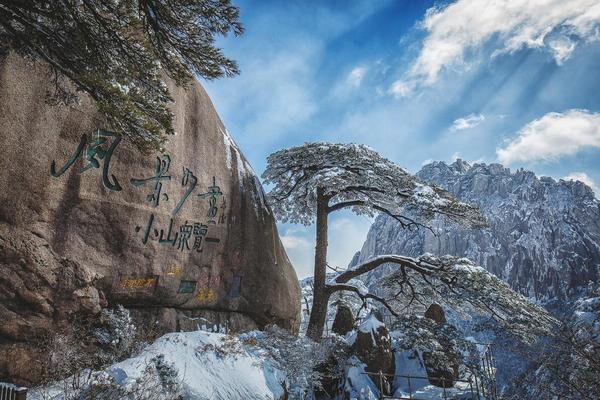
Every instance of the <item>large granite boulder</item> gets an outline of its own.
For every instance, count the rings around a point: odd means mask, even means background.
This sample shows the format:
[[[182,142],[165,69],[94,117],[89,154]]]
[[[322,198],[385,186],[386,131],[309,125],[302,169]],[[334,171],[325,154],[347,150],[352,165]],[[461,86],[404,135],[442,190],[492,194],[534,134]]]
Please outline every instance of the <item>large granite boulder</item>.
[[[425,312],[424,316],[429,319],[433,321],[438,325],[446,323],[446,319],[444,310],[443,309],[440,305],[436,303],[432,303]]]
[[[0,60],[0,221],[0,378],[24,382],[35,382],[39,366],[36,342],[70,326],[75,318],[98,314],[102,308],[123,304],[139,323],[147,323],[165,330],[188,330],[204,324],[224,325],[234,330],[260,328],[273,323],[292,330],[298,329],[300,304],[299,287],[295,273],[280,242],[273,216],[265,199],[261,184],[220,120],[203,88],[196,82],[186,90],[170,84],[177,135],[172,137],[161,155],[144,155],[107,130],[91,101],[85,95],[77,107],[51,106],[44,100],[52,79],[45,65],[28,62],[12,54]]]

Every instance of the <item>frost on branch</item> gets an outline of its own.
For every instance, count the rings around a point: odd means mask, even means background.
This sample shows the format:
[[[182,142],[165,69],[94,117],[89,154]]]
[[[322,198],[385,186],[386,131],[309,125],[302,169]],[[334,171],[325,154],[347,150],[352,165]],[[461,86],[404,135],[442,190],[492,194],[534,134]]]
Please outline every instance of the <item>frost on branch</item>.
[[[533,343],[539,336],[549,334],[555,321],[545,310],[511,289],[507,284],[467,259],[448,256],[438,257],[424,255],[417,258],[394,256],[387,256],[396,258],[389,274],[380,279],[377,285],[382,288],[380,296],[385,298],[390,307],[398,312],[415,304],[429,304],[432,300],[460,312],[472,312],[491,316],[502,330],[510,333],[522,342]],[[339,275],[336,281],[342,281],[352,274],[352,270]],[[376,259],[386,260],[386,256],[381,256]]]
[[[434,365],[450,365],[457,362],[463,367],[471,371],[481,368],[478,349],[476,344],[464,338],[463,333],[450,324],[446,323],[440,324],[428,318],[414,315],[405,315],[393,322],[391,328],[393,344],[396,351],[417,351],[421,353],[428,352]]]
[[[316,188],[320,187],[325,189],[329,212],[350,207],[355,213],[372,216],[380,212],[390,215],[406,227],[420,226],[437,214],[445,215],[450,219],[468,226],[479,227],[485,224],[477,208],[458,201],[447,192],[435,186],[427,185],[399,166],[381,156],[375,151],[365,145],[351,144],[309,143],[304,145],[278,151],[269,156],[267,168],[262,176],[267,184],[275,185],[269,194],[272,207],[277,217],[284,222],[301,223],[307,225],[312,223],[316,214],[317,202]]]
[[[512,382],[508,392],[510,396],[506,399],[536,399],[543,398],[546,393],[553,393],[557,398],[566,399],[596,399],[600,398],[600,328],[600,293],[592,288],[588,288],[587,296],[576,301],[572,315],[562,322],[561,326],[544,346],[536,348],[534,353],[526,355],[532,363],[528,370]]]
[[[301,399],[306,399],[309,393],[322,389],[322,380],[328,377],[339,375],[343,367],[343,363],[347,356],[346,352],[347,348],[345,342],[338,337],[331,337],[319,343],[312,341],[306,337],[293,335],[275,326],[269,326],[263,333],[252,332],[241,336],[247,345],[254,341],[272,357],[279,367],[285,371],[290,400]]]
[[[101,325],[93,332],[95,338],[104,350],[102,354],[106,359],[105,362],[118,360],[129,353],[132,349],[136,335],[136,328],[130,316],[129,311],[120,304],[116,309],[112,310],[108,309],[103,310],[99,321]]]

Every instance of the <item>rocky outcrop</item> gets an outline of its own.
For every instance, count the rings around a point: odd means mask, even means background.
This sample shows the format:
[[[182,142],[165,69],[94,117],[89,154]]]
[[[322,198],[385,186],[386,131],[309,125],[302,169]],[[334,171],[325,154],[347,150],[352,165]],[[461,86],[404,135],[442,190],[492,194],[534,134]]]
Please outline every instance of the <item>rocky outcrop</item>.
[[[395,372],[395,361],[391,338],[388,330],[384,324],[371,313],[359,326],[355,337],[350,349],[351,354],[355,355],[361,361],[365,364],[365,371],[369,373],[379,374],[380,372],[389,376],[382,377],[386,394],[390,395],[392,378]],[[378,378],[372,375],[369,377],[379,385]]]
[[[196,83],[186,90],[170,84],[177,135],[172,137],[161,154],[146,156],[106,129],[92,102],[85,95],[77,107],[50,106],[44,101],[51,77],[43,65],[30,63],[12,54],[0,61],[0,188],[0,380],[10,378],[23,382],[36,380],[36,341],[69,326],[73,319],[97,314],[102,308],[123,304],[137,320],[168,330],[196,329],[201,324],[224,324],[235,330],[255,328],[274,323],[295,331],[299,322],[299,288],[296,276],[279,239],[275,222],[258,179],[221,122],[203,88]]]
[[[342,336],[345,335],[353,329],[354,329],[355,320],[353,312],[351,307],[347,304],[343,302],[338,302],[337,309],[334,320],[332,326],[332,332]]]
[[[423,360],[429,382],[435,386],[448,388],[453,386],[455,381],[459,376],[459,366],[457,361],[452,355],[454,349],[443,349],[436,351],[441,354],[435,354],[431,352],[423,352]],[[425,313],[425,317],[432,320],[439,326],[444,325],[446,321],[445,313],[443,309],[439,304],[432,303]]]
[[[507,282],[516,291],[541,301],[557,300],[562,301],[572,298],[590,281],[598,281],[600,268],[600,204],[589,187],[580,182],[556,180],[546,177],[539,178],[532,172],[521,169],[513,171],[498,164],[470,164],[458,159],[454,164],[435,162],[424,166],[418,175],[423,180],[443,187],[463,201],[478,205],[489,224],[489,229],[470,230],[446,223],[441,219],[434,220],[435,234],[426,230],[403,230],[393,219],[382,216],[377,218],[355,263],[376,255],[393,253],[414,256],[429,252],[438,255],[450,254],[469,258]],[[372,273],[371,279],[385,273],[385,268]]]
[[[432,303],[429,307],[425,312],[424,316],[429,319],[433,321],[438,325],[446,323],[446,319],[444,310],[443,309],[440,305],[436,303]]]

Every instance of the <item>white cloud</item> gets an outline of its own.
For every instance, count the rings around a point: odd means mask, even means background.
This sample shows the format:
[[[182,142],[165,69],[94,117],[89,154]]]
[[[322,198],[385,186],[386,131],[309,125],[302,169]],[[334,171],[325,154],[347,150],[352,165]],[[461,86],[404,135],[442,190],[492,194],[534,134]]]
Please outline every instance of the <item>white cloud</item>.
[[[584,172],[573,172],[562,178],[562,179],[567,180],[578,181],[582,182],[591,188],[594,192],[598,193],[598,188],[592,178]]]
[[[367,67],[355,67],[350,73],[347,78],[347,82],[351,85],[355,87],[359,87],[367,71]]]
[[[408,70],[404,78],[392,85],[391,91],[402,89],[402,95],[406,96],[417,86],[421,84],[430,85],[436,82],[441,71],[445,68],[455,66],[463,66],[467,64],[466,55],[480,50],[485,44],[491,44],[495,47],[493,55],[513,52],[523,48],[544,48],[550,51],[558,64],[564,63],[575,49],[576,43],[573,39],[590,41],[600,39],[599,27],[600,21],[600,2],[596,0],[501,0],[494,1],[477,0],[459,0],[445,7],[433,7],[428,10],[421,25],[427,34],[419,54]]]
[[[350,211],[345,211],[331,218],[329,225],[329,252],[328,260],[331,265],[337,267],[346,268],[351,260],[354,254],[361,249],[371,225],[372,221],[364,217],[353,215]]]
[[[314,226],[306,227],[299,225],[287,225],[285,226],[280,226],[280,238],[288,256],[294,267],[299,278],[303,278],[312,275],[314,258],[314,234],[315,236]]]
[[[346,210],[331,216],[328,228],[328,264],[345,269],[355,253],[361,249],[372,222],[370,219],[356,215]],[[279,227],[282,233],[280,237],[282,242],[299,278],[312,276],[314,263],[315,229],[314,225],[307,227],[296,225],[287,224]]]
[[[285,233],[287,234],[281,236],[281,241],[285,248],[289,250],[294,249],[303,249],[310,248],[310,242],[304,238],[299,236],[294,236],[293,234],[289,234]]]
[[[548,41],[548,45],[550,48],[558,65],[562,65],[569,57],[576,47],[576,43],[567,37],[562,36]]]
[[[452,131],[456,131],[468,129],[475,127],[482,123],[485,119],[485,116],[481,114],[470,114],[468,116],[456,119],[453,123],[450,129]]]
[[[558,159],[565,155],[571,155],[586,147],[600,147],[600,113],[591,113],[585,110],[578,110],[574,109],[561,113],[549,113],[525,125],[518,133],[517,137],[506,144],[504,148],[497,149],[496,153],[499,161],[505,164],[520,162]]]
[[[398,80],[393,83],[390,89],[391,93],[399,97],[405,97],[412,93],[416,86],[416,82],[413,80],[404,81],[402,80]]]

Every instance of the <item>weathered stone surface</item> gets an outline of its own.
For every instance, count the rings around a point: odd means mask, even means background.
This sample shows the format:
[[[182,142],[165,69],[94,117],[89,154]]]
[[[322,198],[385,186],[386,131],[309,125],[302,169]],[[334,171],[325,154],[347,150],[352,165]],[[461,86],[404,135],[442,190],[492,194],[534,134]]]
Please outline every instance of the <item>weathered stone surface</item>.
[[[358,329],[355,340],[351,347],[350,351],[366,364],[365,371],[372,373],[381,373],[392,375],[395,373],[395,359],[392,347],[392,342],[388,330],[383,323],[372,314],[361,323]],[[384,392],[389,395],[392,378],[383,378],[384,384]],[[379,386],[379,380],[374,376],[370,376],[373,381]]]
[[[101,147],[94,146],[97,128],[106,128],[90,100],[84,96],[77,107],[53,107],[44,102],[51,78],[43,65],[31,64],[16,56],[10,55],[0,61],[0,213],[0,352],[0,379],[12,378],[20,382],[35,381],[34,369],[17,368],[23,360],[36,359],[34,341],[66,326],[77,315],[94,315],[103,307],[121,304],[130,309],[138,320],[159,325],[168,330],[193,329],[204,323],[200,318],[238,330],[265,326],[272,323],[291,329],[297,329],[299,316],[299,288],[296,275],[280,242],[273,216],[265,200],[260,182],[224,127],[203,88],[197,82],[187,90],[169,85],[174,99],[175,128],[178,133],[164,148],[171,162],[157,199],[149,198],[156,190],[155,181],[131,181],[157,175],[157,156],[143,156],[124,140],[117,144],[110,159],[92,151],[116,143],[111,136]],[[53,177],[50,172],[53,161],[57,173],[76,151],[84,134],[87,142],[79,157],[61,176]],[[176,214],[176,206],[192,186],[193,191]],[[187,241],[182,240],[195,224],[199,224]],[[91,166],[85,155],[98,161],[98,168]],[[200,237],[202,251],[198,252],[193,243]],[[210,192],[213,186],[219,187],[212,203]],[[103,184],[103,169],[107,169],[107,184]],[[110,190],[118,184],[122,190]]]
[[[434,321],[438,324],[444,324],[446,321],[445,313],[443,309],[439,304],[433,303],[432,303],[426,311],[424,315],[425,317],[430,319]]]
[[[444,358],[451,361],[439,363],[431,352],[423,352],[423,360],[425,365],[428,378],[430,383],[436,386],[449,388],[453,386],[456,379],[458,379],[459,373],[459,366],[457,361],[447,354]],[[445,313],[442,307],[436,303],[432,303],[425,313],[425,317],[435,321],[438,325],[442,325],[446,323]],[[448,353],[448,349],[442,349],[439,353]]]
[[[336,314],[332,326],[332,332],[340,335],[344,335],[349,332],[354,328],[355,321],[353,313],[351,307],[347,304],[339,301],[337,308]]]

